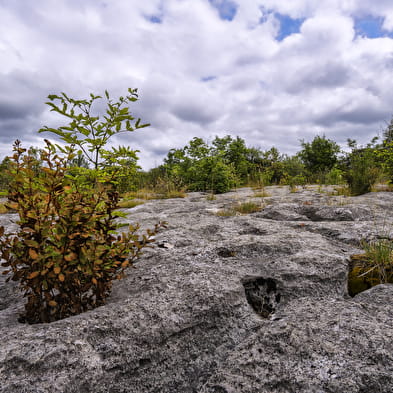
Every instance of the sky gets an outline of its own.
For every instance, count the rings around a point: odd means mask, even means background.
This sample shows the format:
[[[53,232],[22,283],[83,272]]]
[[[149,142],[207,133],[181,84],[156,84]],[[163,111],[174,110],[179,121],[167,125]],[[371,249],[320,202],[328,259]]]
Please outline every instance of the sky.
[[[74,98],[88,98],[90,93],[103,94],[106,89],[113,98],[126,95],[128,88],[138,88],[139,100],[130,106],[131,114],[152,126],[113,138],[110,144],[127,146],[139,150],[140,164],[145,170],[159,165],[170,149],[183,147],[194,137],[200,137],[209,142],[216,136],[232,135],[242,137],[248,146],[266,150],[274,146],[282,153],[293,154],[301,149],[300,140],[310,141],[317,135],[324,135],[344,147],[348,138],[355,139],[361,144],[367,144],[374,136],[382,134],[393,113],[393,1],[387,0],[123,0],[0,0],[0,158],[10,154],[15,139],[21,139],[23,146],[43,146],[43,138],[53,139],[51,134],[38,134],[37,130],[44,126],[56,127],[67,124],[67,120],[52,112],[45,103],[48,95],[63,92]]]

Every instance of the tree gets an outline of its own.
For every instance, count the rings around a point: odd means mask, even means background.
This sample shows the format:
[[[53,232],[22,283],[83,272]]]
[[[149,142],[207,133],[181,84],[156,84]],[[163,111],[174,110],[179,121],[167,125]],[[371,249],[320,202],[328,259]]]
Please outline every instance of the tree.
[[[378,179],[380,172],[376,158],[376,151],[370,147],[366,147],[360,148],[354,147],[351,153],[348,154],[347,161],[347,167],[344,176],[348,183],[351,195],[361,195],[371,191],[372,187]]]
[[[340,151],[340,147],[336,144],[338,143],[326,138],[323,134],[323,136],[316,136],[311,143],[307,142],[301,141],[302,150],[298,153],[303,162],[307,169],[313,174],[318,174],[325,173],[331,169],[337,163],[338,159],[337,155]]]
[[[248,148],[247,148],[244,140],[238,136],[234,139],[229,135],[226,136],[220,139],[217,135],[212,143],[214,147],[214,154],[221,156],[224,161],[227,165],[233,165],[236,176],[240,179],[245,180],[249,171],[249,163],[247,160]]]

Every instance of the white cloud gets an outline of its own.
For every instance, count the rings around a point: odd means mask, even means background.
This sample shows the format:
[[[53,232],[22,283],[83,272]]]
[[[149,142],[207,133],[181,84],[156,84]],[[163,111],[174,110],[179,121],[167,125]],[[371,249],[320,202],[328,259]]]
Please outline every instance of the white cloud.
[[[393,32],[393,6],[390,1],[358,0],[298,0],[284,1],[232,0],[237,9],[232,21],[220,18],[220,12],[207,0],[123,0],[111,1],[41,0],[37,2],[3,0],[0,4],[0,119],[0,154],[9,153],[13,138],[18,137],[27,143],[38,145],[42,136],[34,132],[44,124],[62,122],[61,118],[49,114],[44,103],[48,94],[66,91],[69,95],[82,98],[93,92],[99,94],[106,88],[115,96],[125,94],[128,87],[139,87],[140,99],[130,110],[153,126],[117,139],[115,143],[128,144],[141,150],[142,163],[146,168],[159,162],[169,148],[182,146],[194,136],[208,138],[229,133],[243,137],[248,144],[268,149],[274,145],[284,152],[293,153],[300,149],[299,139],[310,139],[317,133],[322,133],[343,143],[348,137],[367,142],[391,116],[393,55],[393,39],[388,37],[371,39],[355,35],[355,19],[369,15],[381,19],[383,28]],[[298,33],[277,41],[280,25],[275,12],[304,20]],[[227,6],[222,2],[215,2],[216,7]]]

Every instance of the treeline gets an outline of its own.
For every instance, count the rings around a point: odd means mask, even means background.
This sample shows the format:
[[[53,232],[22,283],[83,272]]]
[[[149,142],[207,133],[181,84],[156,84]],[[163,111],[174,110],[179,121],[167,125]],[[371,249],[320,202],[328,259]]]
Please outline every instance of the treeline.
[[[358,195],[369,191],[377,181],[393,181],[393,122],[391,122],[380,141],[377,137],[365,146],[358,146],[355,140],[348,139],[349,152],[342,151],[336,142],[323,136],[315,136],[311,142],[300,141],[300,151],[292,156],[281,154],[275,146],[266,151],[253,147],[248,147],[242,138],[228,136],[215,138],[210,144],[200,138],[194,138],[183,148],[171,149],[164,160],[163,164],[146,172],[139,172],[139,187],[155,188],[163,186],[192,191],[209,191],[217,193],[225,192],[235,187],[246,186],[288,185],[292,186],[316,183],[321,184],[348,184],[351,194]]]
[[[276,147],[264,151],[258,148],[247,146],[243,138],[228,136],[215,138],[210,144],[200,138],[193,138],[185,147],[170,150],[161,165],[148,171],[142,171],[137,165],[137,156],[129,157],[121,161],[122,170],[118,180],[118,187],[121,192],[134,191],[142,188],[163,191],[207,191],[215,193],[224,193],[235,187],[247,186],[288,185],[292,186],[310,184],[348,184],[351,195],[358,195],[369,191],[377,181],[393,182],[393,120],[384,133],[382,140],[375,138],[365,146],[358,146],[355,140],[348,139],[349,152],[343,152],[336,142],[323,136],[315,136],[311,142],[301,141],[299,152],[292,156],[281,154]],[[7,171],[10,159],[6,157],[0,165],[0,189],[6,191],[11,178]],[[78,170],[89,167],[88,162],[79,155],[69,166]],[[40,149],[32,147],[28,153],[35,158],[37,171],[40,166]]]

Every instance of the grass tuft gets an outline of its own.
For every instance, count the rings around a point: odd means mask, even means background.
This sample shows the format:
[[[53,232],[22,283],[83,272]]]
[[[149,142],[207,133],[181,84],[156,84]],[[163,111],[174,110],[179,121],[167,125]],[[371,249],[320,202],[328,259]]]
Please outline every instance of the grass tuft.
[[[157,192],[152,190],[146,189],[142,189],[138,191],[128,192],[122,195],[125,200],[139,199],[146,200],[163,199],[180,198],[184,198],[188,195],[184,191],[180,190],[170,190],[162,192]]]
[[[260,211],[262,209],[261,206],[253,202],[244,202],[234,206],[235,211],[236,211],[242,214],[248,214]]]
[[[214,193],[210,193],[206,196],[206,200],[208,201],[212,201],[216,200],[216,197]]]
[[[262,210],[262,206],[257,204],[253,202],[244,202],[233,205],[232,207],[220,210],[215,214],[218,216],[234,216],[238,214],[248,214],[256,212]]]
[[[393,283],[393,241],[384,237],[370,242],[363,241],[360,243],[365,253],[352,255],[348,277],[348,292],[350,296],[353,296],[376,285],[386,283]]]
[[[144,202],[139,200],[129,199],[125,200],[121,200],[119,203],[119,207],[122,208],[133,208],[139,205],[144,204]]]
[[[217,212],[216,215],[221,217],[225,217],[234,216],[237,214],[235,210],[232,208],[225,208],[227,209],[222,209]]]
[[[261,191],[255,191],[254,193],[254,197],[261,198],[269,197],[272,195],[268,193],[267,192],[263,190]]]

